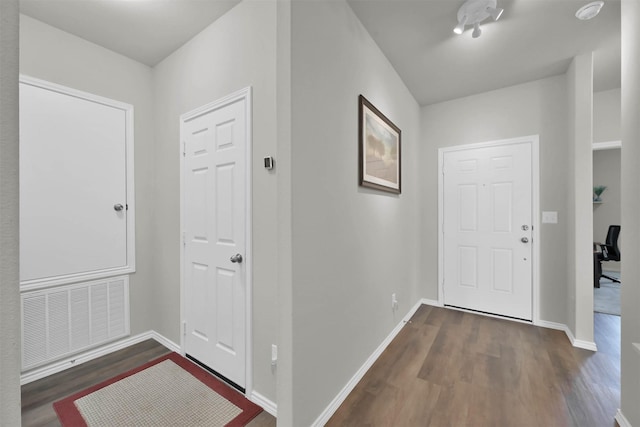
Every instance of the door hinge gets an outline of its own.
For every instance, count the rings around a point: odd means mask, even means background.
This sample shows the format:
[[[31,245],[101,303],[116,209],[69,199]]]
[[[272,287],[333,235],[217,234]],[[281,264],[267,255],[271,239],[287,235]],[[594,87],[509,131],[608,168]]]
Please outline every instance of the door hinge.
[[[184,140],[182,143],[183,150],[182,151],[183,157],[186,157],[186,143]]]
[[[183,321],[183,335],[186,336],[187,334],[187,322],[185,321]]]
[[[186,232],[183,232],[182,235],[182,240],[183,246],[186,246]]]

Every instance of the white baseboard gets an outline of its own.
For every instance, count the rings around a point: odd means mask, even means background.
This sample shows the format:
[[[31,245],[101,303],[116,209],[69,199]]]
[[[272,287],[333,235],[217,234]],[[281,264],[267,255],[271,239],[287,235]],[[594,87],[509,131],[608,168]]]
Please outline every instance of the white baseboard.
[[[404,317],[365,362],[344,387],[312,424],[311,427],[320,427],[324,426],[351,392],[382,353],[424,302],[424,300],[420,300],[415,305]]]
[[[141,334],[118,340],[103,346],[87,351],[81,353],[21,374],[21,386],[46,377],[114,352],[149,339],[153,339],[173,351],[179,352],[181,347],[154,331],[148,331]]]
[[[623,414],[620,409],[618,409],[615,418],[620,427],[632,427],[631,423],[629,422]]]
[[[559,323],[540,320],[534,325],[537,326],[543,327],[545,328],[564,331],[569,336],[570,333],[572,337],[573,336],[572,334],[568,329],[567,325]]]
[[[173,342],[157,332],[153,330],[141,335],[145,335],[141,341],[151,338],[155,340],[159,343],[163,345],[172,351],[177,353],[181,353],[181,349],[180,345]]]
[[[582,340],[575,339],[572,343],[573,346],[579,348],[592,351],[597,353],[597,346],[595,342],[591,342]]]
[[[592,351],[597,351],[597,347],[595,343],[596,342],[592,342],[581,340],[576,339],[569,327],[567,325],[558,323],[541,320],[535,324],[538,326],[558,330],[564,331],[571,343],[575,347],[580,348]]]
[[[434,300],[428,299],[423,298],[421,302],[422,304],[439,307],[443,307],[443,303],[442,305],[438,300]]]
[[[253,391],[250,396],[250,400],[261,407],[267,412],[273,416],[277,418],[277,404],[255,391]]]

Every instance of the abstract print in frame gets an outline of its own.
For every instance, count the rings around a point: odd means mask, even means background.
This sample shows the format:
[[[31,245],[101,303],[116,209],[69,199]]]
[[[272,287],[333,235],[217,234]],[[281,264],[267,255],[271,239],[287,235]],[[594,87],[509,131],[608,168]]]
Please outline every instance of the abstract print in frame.
[[[401,194],[401,130],[368,101],[364,96],[359,95],[359,185],[397,194]]]

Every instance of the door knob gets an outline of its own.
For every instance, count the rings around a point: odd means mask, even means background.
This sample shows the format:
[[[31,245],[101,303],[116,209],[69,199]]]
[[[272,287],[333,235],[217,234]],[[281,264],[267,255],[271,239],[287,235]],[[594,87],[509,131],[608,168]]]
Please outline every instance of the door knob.
[[[526,243],[528,243],[529,239],[526,237],[522,237],[521,240],[521,242]]]
[[[243,260],[243,258],[241,254],[236,254],[232,256],[231,255],[230,261],[233,263],[241,263]]]
[[[124,208],[125,207],[121,204],[115,204],[114,206],[114,210],[120,212],[118,211],[122,211]]]

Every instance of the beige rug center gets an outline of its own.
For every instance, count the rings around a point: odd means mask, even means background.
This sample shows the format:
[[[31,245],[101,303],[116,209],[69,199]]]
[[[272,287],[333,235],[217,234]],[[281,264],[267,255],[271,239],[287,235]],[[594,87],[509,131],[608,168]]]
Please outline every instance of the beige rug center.
[[[89,427],[140,426],[158,427],[163,426],[205,426],[209,427],[224,426],[243,411],[221,396],[170,360],[166,360],[74,401],[76,406]]]

